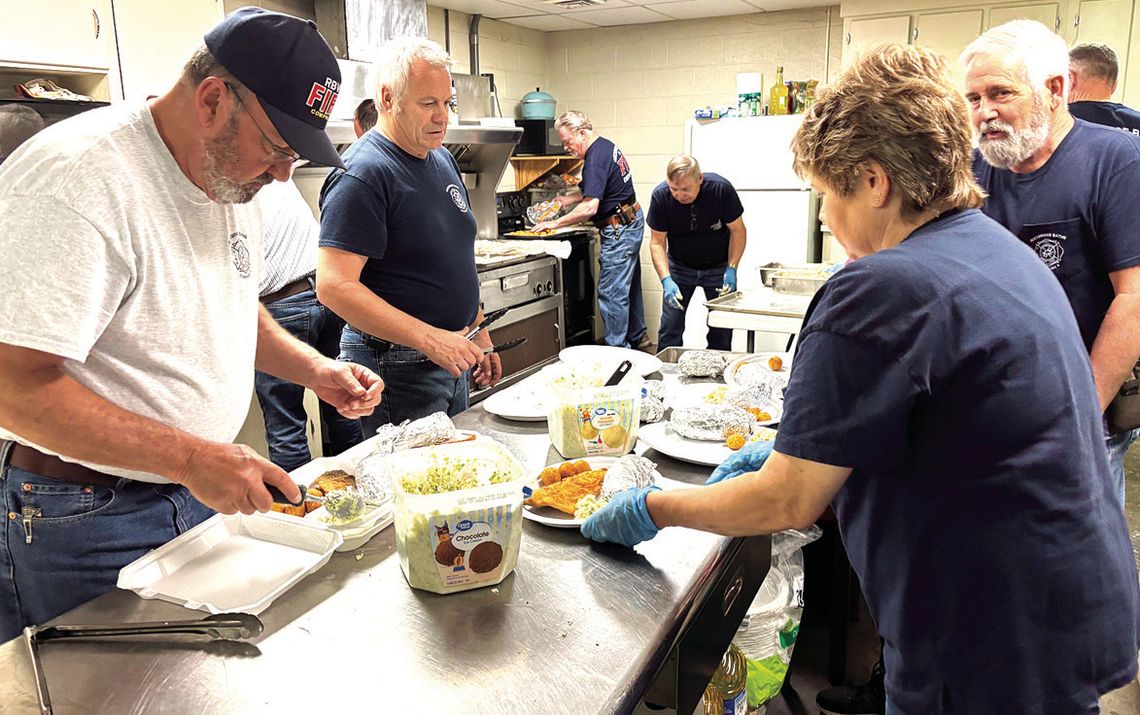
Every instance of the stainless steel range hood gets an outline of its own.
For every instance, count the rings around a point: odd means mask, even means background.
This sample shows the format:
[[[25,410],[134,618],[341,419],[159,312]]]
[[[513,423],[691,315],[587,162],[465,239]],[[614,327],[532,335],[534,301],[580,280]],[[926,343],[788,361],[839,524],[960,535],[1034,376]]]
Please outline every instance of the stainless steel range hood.
[[[469,194],[471,207],[477,222],[479,238],[490,239],[497,237],[496,190],[505,170],[509,158],[522,135],[523,130],[518,127],[502,127],[467,125],[450,125],[446,132],[444,146],[457,161]]]

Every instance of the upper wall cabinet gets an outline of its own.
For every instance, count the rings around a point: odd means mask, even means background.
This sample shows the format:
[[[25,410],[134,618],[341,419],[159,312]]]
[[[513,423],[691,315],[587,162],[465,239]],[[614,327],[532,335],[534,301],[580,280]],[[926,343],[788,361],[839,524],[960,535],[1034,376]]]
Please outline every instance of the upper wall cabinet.
[[[24,2],[4,0],[0,25],[0,64],[7,66],[44,66],[106,71],[112,65],[114,28],[110,0],[63,0]]]
[[[221,0],[180,0],[176,3],[147,0],[114,0],[123,95],[126,99],[143,99],[150,95],[158,95],[169,89],[174,83],[192,52],[202,44],[204,34],[225,16]]]
[[[844,69],[865,50],[883,43],[908,43],[911,31],[911,15],[897,15],[897,16],[866,18],[854,18],[845,20],[841,64]]]
[[[964,87],[964,72],[957,60],[962,50],[982,32],[983,11],[979,9],[962,11],[923,13],[917,15],[914,31],[912,36],[915,44],[927,47],[945,56],[949,63],[950,71],[957,87]]]
[[[1057,31],[1061,31],[1061,15],[1058,3],[1037,4],[997,7],[990,9],[987,28],[994,27],[1016,19],[1029,19],[1038,21]]]
[[[1076,34],[1074,44],[1094,42],[1104,43],[1115,50],[1119,58],[1121,69],[1118,78],[1117,90],[1113,97],[1113,101],[1120,101],[1126,85],[1129,63],[1129,46],[1133,0],[1083,0],[1079,5],[1074,20]]]

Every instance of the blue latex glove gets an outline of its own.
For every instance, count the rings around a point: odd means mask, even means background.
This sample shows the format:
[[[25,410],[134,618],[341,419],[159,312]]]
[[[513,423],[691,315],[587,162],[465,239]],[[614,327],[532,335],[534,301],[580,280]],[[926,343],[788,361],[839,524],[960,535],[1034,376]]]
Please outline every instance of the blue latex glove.
[[[664,302],[668,305],[679,310],[682,309],[680,288],[670,276],[667,276],[662,279],[663,295]]]
[[[737,269],[731,266],[727,266],[725,272],[721,292],[724,293],[733,292],[737,290]]]
[[[744,473],[760,470],[772,451],[774,441],[764,440],[748,443],[721,463],[706,481],[705,484],[714,484],[724,480],[734,478]]]
[[[580,528],[582,535],[593,541],[618,543],[630,547],[655,537],[659,530],[647,512],[646,497],[652,491],[661,491],[658,486],[629,489],[619,493],[605,506],[587,519]]]

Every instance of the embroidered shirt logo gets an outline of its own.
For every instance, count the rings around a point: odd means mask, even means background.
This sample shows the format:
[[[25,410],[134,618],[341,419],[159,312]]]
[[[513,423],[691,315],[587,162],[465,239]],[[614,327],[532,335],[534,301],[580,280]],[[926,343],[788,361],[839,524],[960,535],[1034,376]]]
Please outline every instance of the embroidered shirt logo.
[[[1041,260],[1052,270],[1056,270],[1062,261],[1064,253],[1064,245],[1060,242],[1067,239],[1065,235],[1054,233],[1045,233],[1033,237],[1029,242]]]
[[[249,278],[251,274],[251,258],[247,243],[247,238],[244,233],[235,232],[230,235],[229,244],[234,265],[239,274],[243,278]]]
[[[461,212],[468,213],[468,205],[462,190],[457,185],[451,184],[446,187],[446,190],[454,203]]]
[[[309,95],[305,102],[314,116],[327,121],[338,97],[339,83],[331,78],[326,78],[323,85],[316,82],[312,84]]]

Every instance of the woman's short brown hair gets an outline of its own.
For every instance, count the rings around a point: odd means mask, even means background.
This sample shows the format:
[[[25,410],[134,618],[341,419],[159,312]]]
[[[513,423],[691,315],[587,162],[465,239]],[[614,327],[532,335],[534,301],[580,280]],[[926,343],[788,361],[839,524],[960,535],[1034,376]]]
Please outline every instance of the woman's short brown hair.
[[[845,197],[853,192],[860,171],[871,159],[879,162],[903,196],[903,211],[912,214],[934,207],[939,210],[980,207],[984,195],[972,175],[972,136],[965,99],[949,78],[947,60],[928,49],[893,43],[870,50],[841,75],[836,83],[821,90],[792,141],[794,168],[801,177],[816,179]]]

